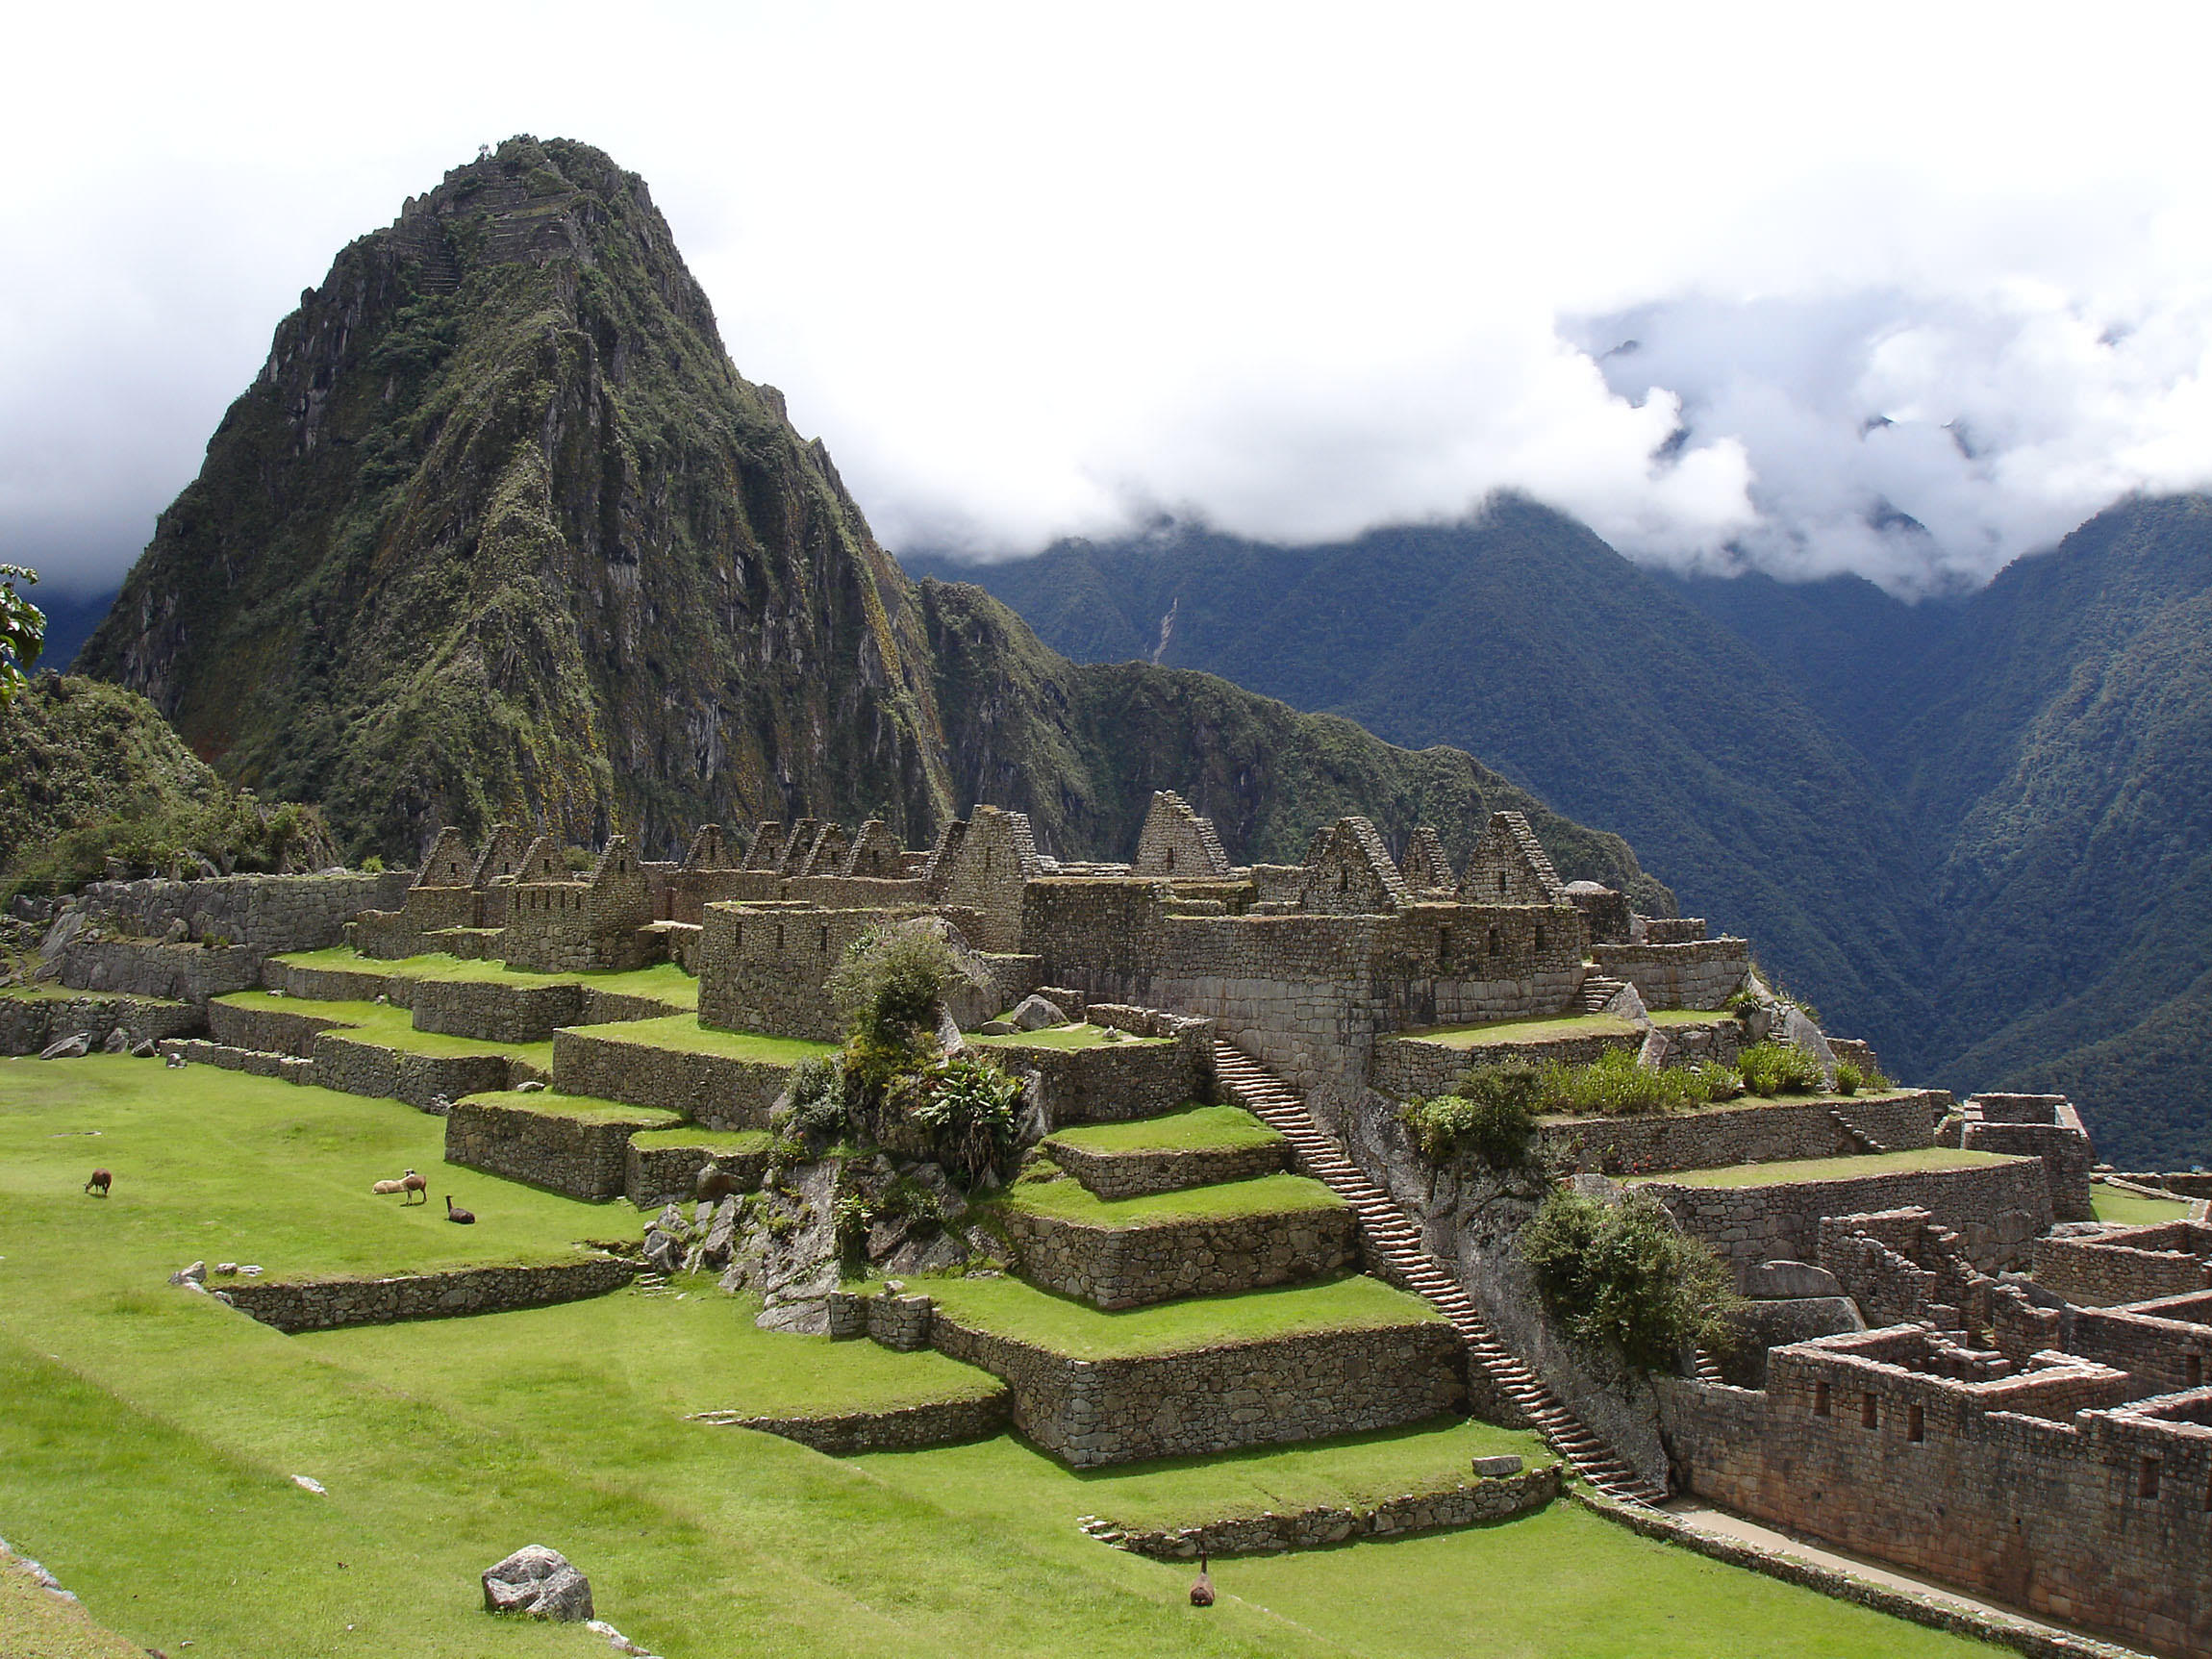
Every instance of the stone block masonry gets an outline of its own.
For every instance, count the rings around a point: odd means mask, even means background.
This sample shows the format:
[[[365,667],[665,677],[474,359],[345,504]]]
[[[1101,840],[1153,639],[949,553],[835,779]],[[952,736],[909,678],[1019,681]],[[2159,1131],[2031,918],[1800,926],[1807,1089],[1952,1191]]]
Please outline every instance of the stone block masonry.
[[[314,1060],[281,1053],[243,1048],[195,1039],[163,1040],[158,1046],[164,1057],[172,1056],[186,1061],[302,1085],[314,1082]]]
[[[1013,1392],[1013,1423],[1025,1437],[1072,1467],[1093,1467],[1167,1456],[1209,1454],[1247,1445],[1301,1441],[1398,1426],[1456,1411],[1465,1399],[1466,1342],[1444,1322],[1319,1333],[1135,1358],[1082,1360],[963,1324],[940,1307],[932,1324],[932,1345],[941,1352],[1001,1376]]]
[[[211,1037],[215,1043],[243,1049],[312,1059],[316,1039],[325,1031],[356,1029],[338,1017],[263,1006],[241,1006],[218,1000],[208,1004],[207,1021]]]
[[[1671,943],[1601,944],[1591,946],[1591,958],[1603,975],[1634,985],[1648,1009],[1716,1009],[1741,987],[1750,968],[1748,942],[1741,939],[1724,938]]]
[[[1043,1146],[1055,1162],[1096,1196],[1109,1200],[1154,1194],[1266,1175],[1290,1169],[1292,1155],[1289,1142],[1280,1140],[1254,1145],[1215,1148],[1166,1148],[1118,1152],[1097,1152],[1048,1137]]]
[[[1343,1206],[1228,1217],[1175,1217],[1129,1226],[1094,1226],[1008,1203],[999,1214],[1018,1251],[1020,1275],[1032,1284],[1105,1310],[1128,1309],[1188,1296],[1234,1293],[1306,1280],[1356,1267],[1359,1255],[1355,1214]]]
[[[214,1294],[254,1319],[286,1334],[510,1311],[579,1300],[610,1294],[634,1280],[640,1264],[616,1258],[594,1257],[540,1266],[481,1267],[383,1278],[242,1282],[226,1286]]]
[[[1878,1140],[1886,1150],[1901,1151],[1932,1146],[1936,1127],[1951,1101],[1943,1091],[1908,1091],[1887,1095],[1724,1104],[1691,1111],[1637,1118],[1547,1119],[1539,1128],[1539,1155],[1555,1168],[1579,1171],[1635,1174],[1857,1155],[1866,1150],[1862,1136]]]
[[[444,1162],[538,1186],[583,1201],[601,1202],[626,1194],[629,1137],[642,1130],[671,1127],[679,1120],[671,1114],[641,1108],[621,1117],[570,1115],[563,1111],[565,1096],[541,1093],[465,1097],[455,1102],[445,1120]]]
[[[1053,1128],[1149,1119],[1172,1112],[1194,1100],[1209,1099],[1213,1091],[1210,1054],[1186,1044],[1160,1042],[1102,1043],[1076,1049],[1009,1039],[976,1043],[975,1051],[1015,1074],[1038,1073],[1045,1122]]]
[[[553,1079],[562,1092],[673,1112],[709,1129],[766,1129],[769,1110],[787,1085],[792,1065],[742,1059],[620,1041],[619,1027],[559,1031],[554,1038]]]
[[[830,1456],[847,1457],[879,1451],[921,1449],[989,1439],[1004,1431],[1010,1416],[1010,1395],[1003,1387],[979,1398],[933,1402],[896,1408],[816,1416],[757,1416],[718,1412],[695,1414],[689,1420],[750,1429],[792,1440]]]
[[[206,1028],[204,1010],[190,1004],[139,996],[87,994],[65,998],[0,995],[0,1055],[37,1055],[52,1043],[82,1034],[90,1048],[97,1051],[116,1029],[124,1032],[127,1044],[187,1037]]]
[[[217,935],[260,954],[327,948],[341,942],[344,925],[364,910],[392,908],[402,901],[413,877],[407,871],[374,874],[348,872],[304,876],[241,875],[186,882],[158,879],[92,885],[78,901],[98,925],[144,938],[162,938],[174,918],[184,918],[194,942]]]
[[[414,985],[409,1002],[415,1029],[489,1042],[526,1043],[547,1041],[559,1027],[580,1023],[586,1018],[584,986],[573,981],[532,985],[500,981],[427,980]]]
[[[1346,1542],[1490,1523],[1530,1513],[1555,1500],[1561,1490],[1561,1470],[1556,1464],[1512,1475],[1464,1481],[1355,1506],[1319,1506],[1284,1514],[1234,1517],[1172,1530],[1150,1530],[1111,1526],[1106,1532],[1093,1531],[1124,1550],[1161,1560],[1190,1560],[1200,1554],[1228,1557],[1324,1547]]]
[[[1618,1035],[1580,1036],[1542,1042],[1462,1045],[1406,1036],[1376,1042],[1369,1086],[1400,1101],[1451,1094],[1463,1073],[1472,1066],[1521,1062],[1539,1064],[1554,1061],[1572,1066],[1593,1064],[1613,1048],[1636,1049],[1644,1039],[1639,1031]]]
[[[440,1095],[450,1101],[466,1095],[501,1092],[533,1077],[533,1067],[501,1055],[430,1056],[386,1047],[355,1039],[350,1033],[333,1030],[319,1035],[313,1044],[314,1080],[318,1086],[348,1093],[398,1100],[430,1111]]]
[[[264,955],[257,949],[239,945],[212,947],[187,943],[168,944],[153,941],[102,939],[73,941],[62,953],[61,978],[71,988],[201,1004],[226,993],[258,986]]]
[[[1964,1255],[1986,1273],[2027,1266],[2033,1241],[2050,1228],[2049,1198],[2041,1162],[2023,1159],[1955,1169],[1900,1170],[1835,1180],[1786,1182],[1738,1187],[1700,1187],[1649,1180],[1643,1189],[1662,1202],[1685,1232],[1707,1243],[1739,1271],[1768,1260],[1817,1260],[1822,1218],[1912,1207],[1927,1210],[1936,1223],[1959,1234]]]
[[[769,1154],[764,1146],[732,1144],[718,1145],[712,1134],[702,1133],[696,1144],[641,1147],[632,1139],[625,1146],[624,1191],[630,1202],[641,1209],[657,1209],[668,1201],[687,1202],[691,1199],[696,1176],[708,1162],[713,1162],[744,1191],[757,1190],[765,1173]]]
[[[2185,1295],[2212,1287],[2212,1225],[2182,1219],[2073,1237],[2039,1238],[2034,1246],[2034,1276],[2039,1287],[2084,1306],[2112,1306]]]
[[[700,943],[699,1021],[711,1027],[825,1042],[842,1041],[843,1029],[824,987],[849,943],[873,927],[931,913],[916,907],[885,906],[832,911],[792,904],[754,908],[731,902],[706,906]]]

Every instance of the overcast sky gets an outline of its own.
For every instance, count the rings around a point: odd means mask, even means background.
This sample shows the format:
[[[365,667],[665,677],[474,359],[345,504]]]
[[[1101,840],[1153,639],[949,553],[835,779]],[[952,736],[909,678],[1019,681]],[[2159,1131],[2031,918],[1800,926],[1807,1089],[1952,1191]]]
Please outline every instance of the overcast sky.
[[[886,542],[1007,555],[1170,513],[1272,540],[1332,539],[1379,522],[1461,515],[1497,488],[1518,488],[1580,516],[1636,559],[1802,575],[1854,568],[1906,593],[1979,580],[2127,491],[2212,484],[2212,184],[2202,119],[2207,8],[2109,4],[1781,7],[698,7],[48,8],[12,17],[0,267],[0,558],[28,559],[63,589],[113,585],[265,355],[273,327],[347,239],[380,225],[480,144],[523,131],[592,141],[645,177],[716,308],[740,370],[783,388],[801,431],[822,437]]]

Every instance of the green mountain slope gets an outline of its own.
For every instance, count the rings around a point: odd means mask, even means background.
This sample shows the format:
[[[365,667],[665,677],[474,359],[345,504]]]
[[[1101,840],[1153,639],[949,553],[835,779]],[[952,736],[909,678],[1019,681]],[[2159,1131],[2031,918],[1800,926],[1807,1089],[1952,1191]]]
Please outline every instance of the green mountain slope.
[[[740,376],[643,182],[581,143],[517,138],[410,203],[394,224],[353,242],[278,330],[266,366],[213,436],[202,473],[177,500],[80,660],[87,670],[144,693],[228,780],[321,804],[348,850],[412,856],[437,826],[520,817],[582,840],[624,830],[656,855],[679,849],[698,820],[880,816],[913,844],[975,800],[1029,809],[1044,845],[1068,856],[1128,856],[1152,787],[1173,787],[1216,814],[1232,856],[1295,856],[1325,817],[1365,809],[1401,840],[1422,817],[1462,845],[1493,805],[1527,807],[1562,867],[1671,902],[1620,839],[1580,830],[1460,753],[1410,753],[1203,676],[1080,668],[1053,655],[1006,609],[974,589],[915,586],[876,542],[822,447],[793,431],[778,393]]]
[[[1077,656],[1143,656],[1210,670],[1304,708],[1341,714],[1396,742],[1468,747],[1576,818],[1625,834],[1691,911],[1755,939],[1766,966],[1904,1067],[1920,1065],[1929,915],[1902,818],[1870,765],[1818,717],[1762,657],[1571,520],[1527,501],[1503,499],[1472,524],[1377,531],[1345,544],[1282,549],[1180,528],[1116,544],[1065,543],[1028,562],[957,568],[1018,608],[1049,644]]]

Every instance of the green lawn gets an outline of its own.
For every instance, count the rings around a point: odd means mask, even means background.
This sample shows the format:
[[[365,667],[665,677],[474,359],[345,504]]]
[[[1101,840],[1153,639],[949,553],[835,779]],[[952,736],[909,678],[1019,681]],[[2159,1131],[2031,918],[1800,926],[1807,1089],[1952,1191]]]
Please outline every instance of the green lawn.
[[[658,1108],[642,1107],[593,1097],[554,1093],[505,1091],[464,1096],[462,1103],[475,1103],[520,1111],[590,1124],[639,1124],[644,1132],[664,1132],[687,1122],[682,1114]]]
[[[773,1136],[764,1130],[716,1130],[693,1126],[644,1131],[631,1137],[631,1144],[647,1149],[662,1147],[701,1147],[735,1153],[765,1153],[773,1142]]]
[[[249,1010],[314,1017],[336,1020],[350,1028],[333,1033],[339,1038],[420,1055],[441,1058],[492,1055],[523,1059],[543,1072],[551,1069],[551,1042],[499,1043],[415,1029],[410,1009],[368,1001],[319,1001],[259,991],[233,993],[214,1000]]]
[[[145,1651],[92,1622],[82,1607],[60,1599],[38,1584],[12,1554],[0,1549],[0,1654],[35,1659],[144,1659]]]
[[[1461,1048],[1496,1043],[1525,1043],[1596,1037],[1634,1038],[1639,1029],[1628,1021],[1607,1014],[1587,1014],[1534,1019],[1524,1019],[1413,1030],[1400,1035],[1407,1039]]]
[[[2187,1219],[2192,1207],[2189,1203],[2149,1198],[2135,1194],[2115,1190],[2101,1183],[2093,1183],[2091,1190],[2092,1202],[2097,1219],[2130,1224],[2147,1224]]]
[[[584,1033],[597,1039],[726,1058],[789,1066],[813,1057],[825,1057],[836,1052],[836,1044],[704,1027],[690,1014],[578,1028]]]
[[[1377,1328],[1441,1320],[1442,1317],[1424,1301],[1370,1277],[1357,1276],[1232,1295],[1201,1297],[1119,1312],[1102,1312],[1011,1278],[931,1280],[928,1293],[965,1323],[1078,1358],[1105,1359],[1176,1352],[1213,1345],[1330,1330]]]
[[[1330,1482],[1348,1490],[1427,1458],[1415,1438],[1076,1474],[1017,1440],[840,1462],[770,1436],[681,1421],[682,1410],[912,1400],[972,1376],[931,1357],[757,1332],[742,1301],[630,1293],[565,1308],[289,1339],[161,1280],[193,1256],[438,1265],[452,1247],[558,1241],[605,1228],[604,1211],[474,1174],[465,1192],[486,1223],[471,1231],[350,1202],[391,1160],[433,1168],[438,1123],[404,1107],[201,1068],[98,1059],[0,1064],[0,1527],[133,1645],[198,1658],[598,1659],[606,1643],[581,1628],[498,1621],[481,1612],[480,1571],[528,1541],[562,1548],[591,1575],[600,1616],[674,1659],[872,1654],[926,1659],[1042,1654],[1085,1659],[1461,1659],[1461,1655],[1964,1659],[1984,1649],[1638,1539],[1567,1505],[1504,1525],[1220,1566],[1216,1608],[1188,1606],[1189,1571],[1103,1547],[1076,1531],[1077,1517],[1269,1506]],[[9,1599],[0,1599],[0,1652],[40,1651]],[[77,1191],[93,1162],[117,1171],[115,1196],[104,1202]]]
[[[2024,1161],[2012,1155],[1948,1148],[1941,1146],[1841,1158],[1786,1161],[1659,1173],[1630,1179],[1696,1187],[1727,1188],[1837,1180],[1907,1171],[1956,1169]]]
[[[1055,1464],[1022,1476],[1057,1506],[1144,1528],[1171,1529],[1237,1517],[1327,1505],[1360,1504],[1471,1479],[1470,1459],[1477,1455],[1520,1454],[1531,1468],[1547,1467],[1558,1459],[1534,1432],[1506,1429],[1470,1420],[1441,1419],[1423,1424],[1289,1446],[1252,1447],[1216,1456],[1174,1458],[1074,1472]],[[930,1457],[946,1465],[968,1464],[979,1478],[1003,1479],[1004,1457],[988,1444],[931,1452]],[[861,1461],[890,1472],[908,1458],[886,1455]]]
[[[65,987],[56,982],[42,982],[35,984],[20,984],[0,990],[0,997],[25,1001],[51,1001],[60,1002],[81,999],[102,1000],[128,993],[98,992]],[[186,1005],[168,999],[132,996],[131,1000],[143,1003],[150,1002],[167,1008],[181,1008]]]
[[[1345,1208],[1345,1201],[1319,1181],[1284,1173],[1114,1200],[1097,1198],[1073,1178],[1018,1184],[998,1202],[1037,1214],[1095,1227],[1131,1228],[1193,1218],[1238,1218]]]
[[[526,987],[576,982],[612,993],[652,997],[679,1008],[697,1008],[698,982],[672,962],[634,970],[540,973],[511,968],[502,961],[465,960],[440,952],[390,961],[362,956],[345,946],[315,951],[288,954],[276,960],[305,968],[344,969],[418,980],[508,982]]]
[[[0,1210],[38,1220],[38,1231],[22,1249],[7,1250],[5,1301],[25,1274],[69,1274],[89,1258],[119,1278],[129,1299],[189,1297],[165,1286],[166,1275],[195,1259],[260,1264],[271,1278],[422,1271],[481,1263],[571,1258],[575,1241],[604,1235],[613,1222],[589,1206],[442,1163],[443,1121],[410,1107],[197,1066],[178,1069],[124,1057],[93,1056],[64,1063],[0,1058]],[[429,1201],[409,1206],[368,1189],[413,1166],[432,1179]],[[447,1192],[480,1218],[472,1228],[447,1224],[440,1198]],[[80,1190],[94,1166],[110,1169],[115,1181],[106,1201]]]
[[[1091,1153],[1109,1154],[1169,1150],[1237,1149],[1279,1144],[1284,1138],[1242,1107],[1224,1106],[1197,1106],[1158,1117],[1125,1122],[1097,1124],[1055,1131],[1048,1139]]]
[[[1108,1043],[1106,1028],[1087,1023],[1070,1024],[1001,1035],[966,1034],[969,1043],[991,1046],[1032,1046],[1074,1050],[1088,1049]],[[1160,1046],[1172,1043],[1169,1038],[1142,1038],[1118,1032],[1111,1045]]]

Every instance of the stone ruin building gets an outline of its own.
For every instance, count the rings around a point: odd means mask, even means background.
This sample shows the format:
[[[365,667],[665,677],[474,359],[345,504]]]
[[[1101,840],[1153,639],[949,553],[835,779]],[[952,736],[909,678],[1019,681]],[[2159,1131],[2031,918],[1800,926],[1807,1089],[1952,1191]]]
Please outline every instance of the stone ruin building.
[[[1316,1341],[1295,1349],[1298,1389],[1263,1386],[1264,1407],[1236,1420],[1203,1403],[1254,1385],[1223,1355],[1075,1373],[917,1295],[849,1295],[830,1279],[791,1299],[801,1325],[946,1351],[1007,1379],[1014,1426],[1071,1464],[1202,1451],[1411,1421],[1455,1404],[1542,1431],[1599,1489],[1633,1505],[1674,1490],[2062,1621],[2173,1652],[2212,1651],[2212,1229],[2202,1218],[2134,1228],[2096,1222],[2090,1136],[2065,1098],[1898,1088],[1724,1104],[1647,1118],[1545,1119],[1541,1166],[1608,1200],[1632,1182],[1727,1262],[1744,1297],[1737,1348],[1641,1380],[1563,1338],[1536,1298],[1510,1234],[1532,1206],[1472,1158],[1432,1169],[1413,1151],[1397,1113],[1486,1058],[1586,1060],[1623,1045],[1648,1067],[1728,1063],[1753,1040],[1799,1047],[1831,1084],[1846,1062],[1872,1070],[1872,1049],[1824,1031],[1758,982],[1745,939],[1710,936],[1701,919],[1639,915],[1620,892],[1562,879],[1523,816],[1493,814],[1456,871],[1434,826],[1417,828],[1399,859],[1364,817],[1321,825],[1298,864],[1232,866],[1210,821],[1161,791],[1128,864],[1063,863],[1040,852],[1025,816],[983,805],[910,850],[878,822],[703,826],[678,861],[643,860],[618,836],[588,859],[503,824],[478,849],[443,831],[415,873],[95,887],[48,935],[49,968],[84,1001],[0,1004],[0,1047],[35,1052],[71,1019],[90,1043],[151,1041],[217,1064],[449,1108],[450,1160],[648,1209],[681,1194],[706,1155],[629,1145],[640,1128],[679,1121],[716,1132],[763,1128],[790,1068],[679,1045],[624,1043],[620,1027],[671,1010],[570,977],[672,962],[696,980],[698,1029],[823,1043],[842,1035],[825,985],[849,943],[885,923],[943,927],[965,949],[982,987],[948,1016],[1025,1072],[1038,1134],[1093,1193],[1155,1190],[1055,1135],[1217,1098],[1247,1105],[1282,1141],[1216,1180],[1291,1166],[1323,1182],[1343,1207],[1290,1233],[1154,1235],[1152,1252],[1018,1217],[1021,1276],[1051,1293],[1111,1308],[1366,1269],[1430,1300],[1445,1322],[1364,1333],[1364,1356]],[[265,983],[297,996],[404,995],[418,1029],[554,1044],[549,1093],[504,1100],[519,1074],[508,1061],[366,1060],[343,1032],[231,1007],[225,994]],[[434,951],[543,974],[543,987],[379,979],[377,968]],[[1029,1043],[1002,1015],[1032,1000],[1122,1040],[1082,1049]],[[347,940],[359,968],[308,971],[278,959]],[[636,1109],[547,1129],[565,1093]],[[1492,1043],[1484,1027],[1556,1020],[1560,1035]],[[889,1260],[909,1272],[947,1260],[912,1242]],[[1146,1401],[1182,1400],[1172,1433]]]

